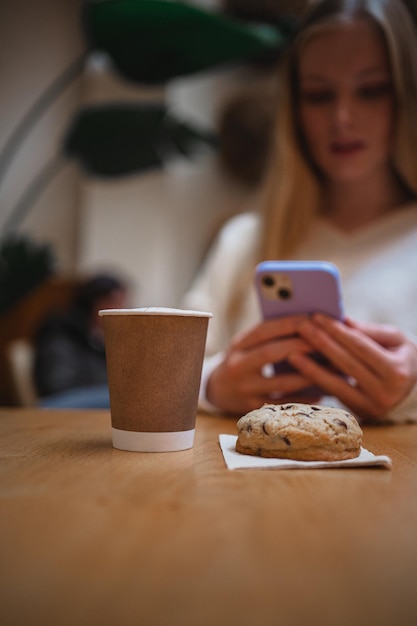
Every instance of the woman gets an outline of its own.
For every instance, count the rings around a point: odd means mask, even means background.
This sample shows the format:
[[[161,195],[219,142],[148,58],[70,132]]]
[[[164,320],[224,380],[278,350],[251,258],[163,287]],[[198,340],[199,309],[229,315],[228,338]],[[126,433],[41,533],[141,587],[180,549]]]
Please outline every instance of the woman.
[[[269,402],[306,401],[345,405],[363,421],[417,421],[417,138],[417,36],[405,5],[399,0],[324,0],[314,3],[300,25],[280,69],[280,93],[275,148],[265,186],[261,211],[241,214],[225,226],[185,301],[186,306],[212,311],[202,383],[202,404],[207,408],[238,415]],[[343,323],[315,314],[312,318],[297,316],[262,323],[253,287],[254,266],[261,259],[325,259],[336,264],[341,272],[347,318]],[[265,365],[288,358],[297,373],[266,377]],[[327,397],[306,399],[301,391],[313,383],[323,389]],[[308,356],[317,349],[332,363],[332,368],[321,367]],[[347,376],[337,376],[335,368]]]

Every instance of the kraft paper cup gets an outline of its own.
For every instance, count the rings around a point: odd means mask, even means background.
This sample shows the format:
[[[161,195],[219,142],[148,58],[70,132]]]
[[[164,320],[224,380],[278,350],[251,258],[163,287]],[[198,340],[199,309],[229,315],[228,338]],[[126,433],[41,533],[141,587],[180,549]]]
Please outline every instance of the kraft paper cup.
[[[113,447],[124,450],[147,452],[158,452],[184,450],[193,447],[199,390],[208,324],[211,313],[158,307],[147,308],[102,310],[98,312],[103,319],[110,402]]]

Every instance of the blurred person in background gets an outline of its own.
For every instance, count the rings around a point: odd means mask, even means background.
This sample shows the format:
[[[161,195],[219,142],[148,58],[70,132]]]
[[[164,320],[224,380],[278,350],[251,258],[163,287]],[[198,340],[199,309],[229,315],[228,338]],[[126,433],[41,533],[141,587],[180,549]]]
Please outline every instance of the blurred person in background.
[[[128,306],[129,293],[127,282],[109,273],[101,273],[83,280],[77,289],[74,300],[68,311],[48,317],[41,325],[35,337],[34,379],[41,407],[90,408],[109,408],[109,399],[102,318],[98,314],[99,309],[124,308]]]

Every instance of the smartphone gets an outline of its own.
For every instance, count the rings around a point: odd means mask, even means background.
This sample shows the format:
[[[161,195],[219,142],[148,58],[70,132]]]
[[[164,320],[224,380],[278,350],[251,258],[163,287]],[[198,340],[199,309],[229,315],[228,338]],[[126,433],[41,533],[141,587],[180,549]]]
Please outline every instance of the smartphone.
[[[342,293],[339,271],[335,265],[329,262],[321,261],[264,261],[257,266],[255,274],[255,285],[263,318],[269,319],[296,314],[311,314],[315,312],[320,312],[337,319],[343,319],[344,314],[343,310]],[[285,360],[274,364],[274,369],[277,374],[295,371]],[[322,366],[327,363],[326,359],[318,353],[314,353],[314,357]],[[310,388],[304,393],[322,393],[316,388]]]

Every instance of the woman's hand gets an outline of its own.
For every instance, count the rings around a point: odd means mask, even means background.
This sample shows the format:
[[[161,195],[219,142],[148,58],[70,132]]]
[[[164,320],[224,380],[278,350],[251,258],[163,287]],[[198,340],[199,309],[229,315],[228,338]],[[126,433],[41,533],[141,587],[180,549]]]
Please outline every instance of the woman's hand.
[[[404,334],[394,327],[380,324],[362,323],[347,320],[343,323],[317,313],[311,319],[302,321],[297,329],[300,336],[313,348],[325,356],[336,369],[343,373],[345,378],[327,368],[321,367],[305,354],[295,350],[289,357],[290,363],[303,375],[316,383],[328,394],[336,397],[359,417],[365,420],[383,420],[386,414],[407,396],[417,381],[417,348]]]
[[[206,395],[208,400],[219,409],[229,414],[242,414],[257,408],[268,402],[316,402],[318,397],[301,395],[300,391],[311,385],[311,379],[298,371],[266,377],[263,371],[265,365],[284,360],[290,355],[301,355],[311,349],[311,345],[302,338],[295,336],[299,325],[307,320],[306,316],[298,315],[263,322],[233,340],[227,352],[224,360],[212,373],[207,384]]]

